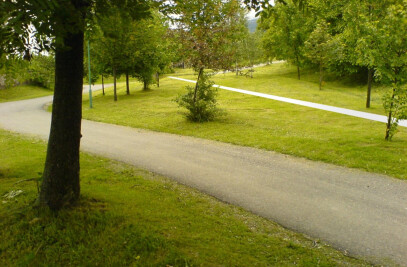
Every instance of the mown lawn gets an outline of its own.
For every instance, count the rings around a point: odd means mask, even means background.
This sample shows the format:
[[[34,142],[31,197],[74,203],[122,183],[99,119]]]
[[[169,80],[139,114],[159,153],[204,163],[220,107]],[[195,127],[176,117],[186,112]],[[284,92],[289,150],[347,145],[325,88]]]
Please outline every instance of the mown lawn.
[[[53,90],[47,89],[41,87],[30,85],[20,85],[22,86],[18,86],[5,89],[0,89],[0,103],[3,102],[14,101],[33,98],[45,96],[53,94]]]
[[[350,78],[342,79],[327,77],[322,90],[319,90],[319,74],[311,70],[303,70],[301,77],[298,81],[296,68],[288,64],[282,63],[271,64],[271,65],[254,69],[253,79],[240,76],[236,76],[235,73],[219,74],[212,78],[217,84],[237,88],[291,98],[351,109],[384,115],[382,100],[383,94],[389,89],[381,85],[374,84],[372,88],[371,104],[371,108],[366,108],[366,92],[367,88],[366,84],[349,81]],[[192,70],[178,70],[178,73],[173,75],[188,79],[197,79]]]
[[[118,103],[113,102],[112,90],[108,88],[106,96],[95,93],[93,110],[89,110],[86,95],[84,99],[83,117],[87,119],[128,126],[197,137],[264,149],[335,164],[389,175],[407,180],[407,129],[400,127],[392,142],[384,142],[385,124],[328,112],[222,90],[219,91],[219,106],[225,111],[225,115],[212,122],[198,124],[187,121],[183,115],[184,111],[178,108],[174,100],[177,95],[185,92],[184,88],[188,83],[165,78],[161,80],[159,89],[154,84],[151,91],[141,91],[142,85],[134,81],[131,85],[131,96],[125,95],[124,85],[120,86]],[[371,111],[364,108],[365,89],[363,85],[353,86],[338,82],[327,83],[322,91],[318,90],[317,77],[313,74],[303,75],[303,80],[297,81],[295,70],[284,64],[277,64],[261,68],[257,68],[253,79],[242,77],[235,77],[233,73],[215,75],[214,80],[219,84],[268,93],[347,108],[378,113],[383,113],[380,101],[384,88],[375,89]],[[194,78],[190,71],[184,69],[176,75],[185,78]]]
[[[294,265],[307,266],[364,266],[368,263],[347,257],[334,249],[287,230],[267,220],[178,184],[166,178],[113,161],[81,153],[81,184],[82,196],[79,204],[75,207],[64,209],[58,213],[40,212],[31,206],[37,194],[36,182],[23,180],[40,176],[45,156],[46,146],[44,142],[34,139],[29,139],[0,130],[0,150],[2,154],[0,165],[0,266],[135,266],[290,266]],[[22,194],[10,199],[4,197],[8,192],[22,190]]]

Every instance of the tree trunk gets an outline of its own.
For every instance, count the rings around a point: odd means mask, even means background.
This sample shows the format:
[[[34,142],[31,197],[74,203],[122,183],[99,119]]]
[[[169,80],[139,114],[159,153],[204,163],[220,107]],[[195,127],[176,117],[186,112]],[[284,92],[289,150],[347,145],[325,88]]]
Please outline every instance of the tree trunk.
[[[130,95],[129,84],[129,75],[126,71],[126,94],[129,95]]]
[[[390,140],[390,131],[392,124],[392,119],[394,102],[395,94],[395,87],[393,87],[392,95],[392,99],[389,111],[388,117],[388,121],[386,125],[386,131],[385,140],[388,141]]]
[[[117,101],[117,94],[116,79],[116,68],[117,67],[113,66],[113,72],[114,88],[114,101]]]
[[[300,72],[300,65],[298,56],[297,54],[296,58],[297,72],[298,79],[299,81],[301,77]]]
[[[156,75],[157,87],[161,86],[160,85],[160,77],[158,76],[160,76],[159,72],[156,72]]]
[[[102,81],[102,94],[105,95],[104,86],[104,79],[103,74],[101,75]]]
[[[79,171],[80,167],[79,158],[79,153],[81,133],[81,129],[83,77],[83,51],[84,37],[83,30],[73,34],[67,34],[63,39],[65,48],[57,48],[55,54],[55,88],[54,93],[51,126],[43,177],[38,203],[42,206],[47,206],[53,210],[58,210],[67,204],[73,204],[79,197],[80,192]]]
[[[193,102],[196,103],[197,92],[198,88],[199,81],[201,77],[201,76],[203,73],[204,68],[202,66],[199,70],[197,81],[195,86],[194,95]]]
[[[143,79],[143,90],[146,91],[148,90],[148,81],[145,79]]]
[[[371,91],[373,79],[373,74],[374,70],[371,68],[369,68],[368,71],[368,78],[367,91],[366,108],[370,108],[371,96]]]
[[[321,61],[320,63],[320,72],[319,85],[319,89],[322,90],[323,74],[323,65]]]
[[[300,67],[297,63],[297,72],[298,80],[302,79],[301,78],[300,71]]]
[[[238,68],[237,59],[235,62],[236,74],[237,77],[238,75]]]

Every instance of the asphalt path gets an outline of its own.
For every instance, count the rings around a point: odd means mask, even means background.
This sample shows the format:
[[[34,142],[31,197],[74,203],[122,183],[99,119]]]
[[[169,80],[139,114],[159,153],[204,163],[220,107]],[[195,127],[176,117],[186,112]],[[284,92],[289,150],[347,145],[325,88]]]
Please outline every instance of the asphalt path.
[[[348,109],[332,106],[300,100],[278,96],[257,92],[246,90],[229,87],[214,84],[213,87],[217,87],[217,88],[244,94],[256,96],[264,98],[283,102],[298,105],[304,106],[321,110],[337,113],[350,116],[376,121],[380,122],[387,123],[388,119],[386,116],[365,112]],[[196,81],[177,77],[170,77],[168,78],[183,81],[191,83],[196,83]],[[407,127],[407,120],[399,120],[399,126],[403,127]]]
[[[407,182],[384,176],[293,157],[277,153],[194,138],[155,132],[83,120],[81,150],[127,163],[171,178],[181,183],[198,189],[223,201],[240,206],[254,213],[272,220],[286,227],[306,234],[314,239],[319,239],[354,256],[365,258],[373,262],[391,265],[392,262],[407,266]],[[43,107],[52,100],[52,96],[0,104],[0,127],[11,131],[38,136],[46,140],[48,136],[51,116]]]

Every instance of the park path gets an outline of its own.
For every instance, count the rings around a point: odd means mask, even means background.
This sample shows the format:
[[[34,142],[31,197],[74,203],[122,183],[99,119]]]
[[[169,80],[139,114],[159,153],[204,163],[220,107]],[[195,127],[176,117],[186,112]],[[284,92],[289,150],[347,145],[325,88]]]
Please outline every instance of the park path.
[[[380,122],[387,123],[387,117],[382,115],[373,114],[373,113],[364,112],[343,108],[332,106],[311,102],[289,98],[278,96],[257,92],[224,86],[214,84],[213,87],[226,90],[260,97],[287,103],[304,106],[317,109],[346,115]],[[172,79],[183,81],[191,83],[196,83],[196,81],[177,77],[170,76],[169,78]],[[401,120],[398,126],[407,127],[407,120]]]
[[[389,177],[307,160],[261,150],[188,137],[155,132],[83,120],[81,150],[127,163],[171,178],[176,181],[198,189],[223,201],[240,206],[254,213],[277,222],[286,227],[324,241],[341,250],[345,250],[352,255],[365,258],[373,262],[388,265],[392,262],[407,266],[407,182]],[[39,136],[45,140],[48,138],[51,115],[42,108],[52,100],[52,96],[0,104],[0,127],[11,131]]]

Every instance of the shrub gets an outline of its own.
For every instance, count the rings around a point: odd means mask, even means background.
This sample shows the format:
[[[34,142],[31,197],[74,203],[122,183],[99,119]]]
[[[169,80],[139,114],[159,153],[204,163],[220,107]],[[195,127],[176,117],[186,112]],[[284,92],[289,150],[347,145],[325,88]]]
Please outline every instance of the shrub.
[[[185,116],[190,120],[196,122],[202,122],[209,121],[213,120],[220,111],[217,107],[217,103],[216,99],[217,93],[217,88],[213,87],[213,82],[209,80],[209,75],[203,72],[202,73],[199,78],[196,86],[186,86],[187,93],[183,95],[179,95],[175,100],[180,106],[185,108],[189,111]]]

